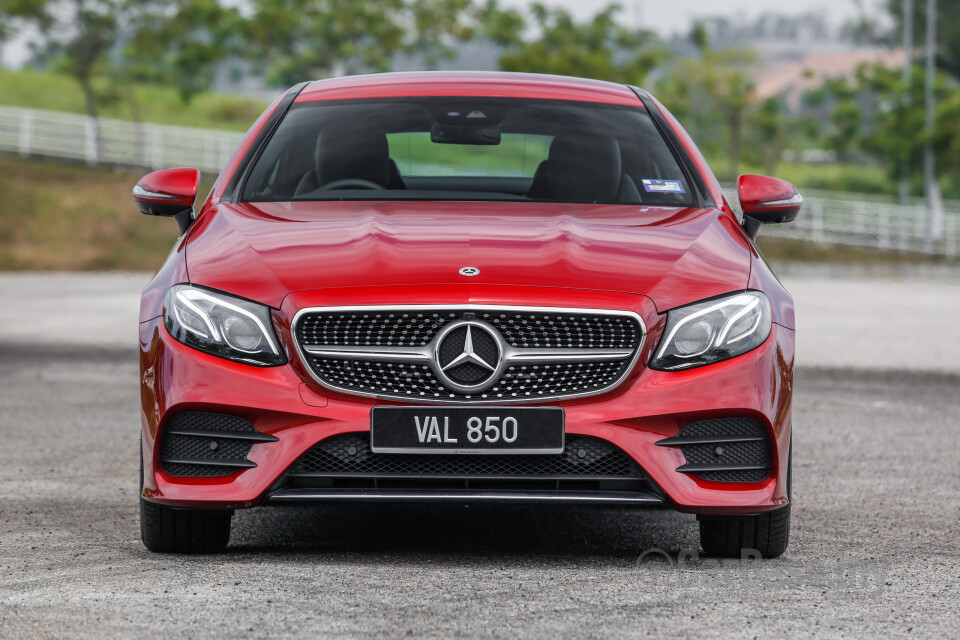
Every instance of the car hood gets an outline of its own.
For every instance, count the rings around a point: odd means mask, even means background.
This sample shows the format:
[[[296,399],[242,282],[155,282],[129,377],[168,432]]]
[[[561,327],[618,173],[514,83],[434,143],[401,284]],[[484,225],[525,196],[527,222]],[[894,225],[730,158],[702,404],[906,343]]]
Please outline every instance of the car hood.
[[[189,233],[186,255],[190,281],[278,307],[287,293],[298,290],[399,285],[457,284],[473,286],[500,285],[585,289],[649,295],[660,311],[725,292],[747,288],[751,248],[731,217],[716,209],[497,202],[320,202],[220,204],[204,212]],[[467,266],[479,268],[479,275],[465,278],[458,270]]]

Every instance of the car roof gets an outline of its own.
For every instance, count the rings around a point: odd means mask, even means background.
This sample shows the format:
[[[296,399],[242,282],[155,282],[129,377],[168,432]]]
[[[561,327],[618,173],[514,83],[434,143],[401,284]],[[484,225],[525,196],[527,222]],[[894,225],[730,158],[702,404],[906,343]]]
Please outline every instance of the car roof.
[[[297,103],[331,100],[396,97],[453,96],[515,97],[543,99],[569,100],[638,106],[643,106],[636,94],[627,86],[609,82],[563,76],[509,72],[441,71],[370,74],[327,79],[310,82],[295,99]]]

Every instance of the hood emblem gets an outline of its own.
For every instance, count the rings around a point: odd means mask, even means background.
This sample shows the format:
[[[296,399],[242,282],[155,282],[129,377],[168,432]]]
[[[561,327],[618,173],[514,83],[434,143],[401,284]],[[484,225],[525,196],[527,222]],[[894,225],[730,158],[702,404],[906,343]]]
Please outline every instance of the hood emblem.
[[[504,345],[500,336],[496,330],[485,322],[473,320],[460,320],[447,325],[438,337],[434,353],[435,371],[443,384],[450,389],[468,394],[483,391],[493,386],[499,378],[503,368]]]
[[[477,267],[466,266],[459,269],[459,274],[464,276],[471,277],[478,275],[480,271]]]

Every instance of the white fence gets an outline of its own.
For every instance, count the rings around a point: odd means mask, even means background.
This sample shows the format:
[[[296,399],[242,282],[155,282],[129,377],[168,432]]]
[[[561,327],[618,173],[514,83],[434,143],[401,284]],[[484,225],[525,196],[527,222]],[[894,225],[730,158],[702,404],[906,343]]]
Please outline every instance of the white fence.
[[[205,172],[219,173],[244,134],[238,132],[149,124],[107,119],[101,119],[97,122],[86,116],[75,114],[0,106],[0,151],[13,152],[26,156],[35,155],[78,160],[93,164],[118,165],[156,169],[171,166],[194,166]]]
[[[928,240],[926,207],[922,199],[912,199],[908,206],[902,207],[890,197],[842,192],[803,190],[804,204],[800,215],[793,223],[766,225],[760,230],[761,235],[808,241],[821,244],[836,244],[905,252],[917,252],[953,258],[957,257],[960,232],[960,202],[945,201],[944,223],[940,238],[934,241]],[[736,203],[736,190],[729,188],[725,190],[731,203]]]
[[[98,124],[86,116],[58,112],[0,106],[0,151],[78,160],[94,164],[117,165],[154,169],[172,166],[191,166],[217,175],[244,134],[238,132],[149,124],[137,124],[125,121],[101,119]],[[761,234],[816,242],[871,247],[886,250],[919,252],[956,258],[960,231],[960,202],[946,202],[942,237],[934,243],[927,240],[925,207],[920,199],[902,208],[890,198],[861,194],[806,191],[804,209],[797,220],[790,224],[765,226]],[[728,198],[736,206],[736,191],[728,188]]]

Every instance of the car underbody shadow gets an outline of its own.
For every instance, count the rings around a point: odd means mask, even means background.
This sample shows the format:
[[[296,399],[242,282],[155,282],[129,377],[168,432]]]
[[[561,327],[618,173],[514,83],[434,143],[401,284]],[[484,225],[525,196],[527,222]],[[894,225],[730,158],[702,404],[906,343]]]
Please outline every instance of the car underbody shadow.
[[[381,505],[313,505],[278,508],[268,507],[236,512],[228,552],[316,552],[340,554],[347,553],[456,557],[460,559],[511,556],[571,556],[601,559],[635,558],[645,550],[655,547],[674,554],[682,548],[698,547],[697,526],[694,517],[661,508],[630,509],[550,506],[456,505]]]

